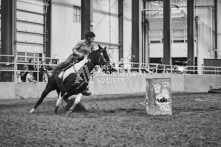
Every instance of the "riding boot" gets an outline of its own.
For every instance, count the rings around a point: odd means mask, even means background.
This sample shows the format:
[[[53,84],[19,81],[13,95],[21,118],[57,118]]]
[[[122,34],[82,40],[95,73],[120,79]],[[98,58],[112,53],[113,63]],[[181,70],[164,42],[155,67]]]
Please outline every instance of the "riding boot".
[[[85,87],[87,88],[81,93],[85,96],[90,96],[92,94],[89,89],[89,86]]]

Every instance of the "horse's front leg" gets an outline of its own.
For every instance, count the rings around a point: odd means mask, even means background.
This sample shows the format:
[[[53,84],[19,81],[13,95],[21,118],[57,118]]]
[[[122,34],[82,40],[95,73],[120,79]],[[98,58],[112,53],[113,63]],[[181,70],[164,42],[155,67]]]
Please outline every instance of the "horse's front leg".
[[[41,104],[48,94],[49,93],[54,90],[54,85],[53,81],[48,83],[47,83],[46,87],[41,95],[41,96],[36,103],[34,107],[35,108],[32,108],[29,112],[29,113],[33,113],[40,104]]]
[[[59,96],[59,97],[56,102],[56,106],[54,110],[54,111],[57,115],[58,111],[60,104],[61,106],[62,100],[65,95],[61,93]]]
[[[69,111],[67,111],[67,115],[68,115],[72,112],[73,112],[77,104],[79,104],[81,100],[82,94],[83,93],[80,93],[76,96],[74,104],[70,107]]]

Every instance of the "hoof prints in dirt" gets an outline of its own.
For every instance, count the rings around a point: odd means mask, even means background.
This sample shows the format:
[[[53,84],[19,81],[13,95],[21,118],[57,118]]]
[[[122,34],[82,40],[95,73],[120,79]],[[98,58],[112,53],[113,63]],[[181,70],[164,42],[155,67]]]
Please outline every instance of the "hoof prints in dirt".
[[[221,145],[221,140],[220,136],[221,132],[220,124],[221,118],[220,95],[205,95],[199,94],[191,95],[181,94],[173,96],[173,116],[154,116],[146,114],[146,107],[139,104],[139,102],[144,101],[145,97],[129,99],[97,100],[84,101],[84,105],[88,112],[84,113],[73,113],[67,118],[63,110],[59,115],[53,114],[54,100],[47,101],[32,115],[27,114],[33,104],[31,104],[32,100],[23,101],[19,101],[18,105],[14,105],[16,100],[9,100],[5,102],[0,101],[0,146],[65,146],[88,146],[92,147],[97,146],[148,146],[152,147],[165,146],[212,146],[217,147]],[[205,99],[209,98],[218,100],[216,102],[206,101],[195,101],[196,98]],[[64,109],[64,104],[62,108]]]
[[[139,109],[133,109],[135,108],[130,109],[126,109],[118,108],[119,109],[109,110],[103,110],[104,112],[109,113],[116,113],[123,112],[130,113],[139,112],[143,112],[143,110]]]
[[[144,110],[131,108],[132,109],[127,109],[117,108],[119,109],[107,110],[103,110],[100,112],[104,114],[102,115],[113,115],[118,114],[119,115],[123,115],[127,114],[128,115],[134,115],[139,116],[143,115],[141,116],[146,115],[147,115],[145,111]]]
[[[173,107],[173,112],[176,112],[172,114],[187,115],[193,115],[200,114],[209,113],[213,112],[220,111],[220,109],[216,107],[201,108],[185,108],[175,107],[174,109]]]
[[[83,103],[79,103],[78,106],[77,104],[74,110],[76,112],[87,112],[87,110],[84,106]],[[69,110],[74,103],[74,100],[70,101],[69,101],[65,108],[65,111],[69,111]]]
[[[74,113],[71,115],[69,116],[72,117],[73,115],[73,118],[101,118],[106,116],[110,117],[115,116],[147,116],[146,112],[142,110],[136,109],[120,109],[106,110],[102,109],[104,110],[95,109],[97,110],[93,109],[93,110],[91,109],[86,112],[88,113]]]

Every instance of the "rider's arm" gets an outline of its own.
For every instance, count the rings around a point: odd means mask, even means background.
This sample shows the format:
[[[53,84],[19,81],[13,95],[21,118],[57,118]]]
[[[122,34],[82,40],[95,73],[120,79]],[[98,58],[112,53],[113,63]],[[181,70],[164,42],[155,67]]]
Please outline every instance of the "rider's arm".
[[[79,56],[80,56],[82,55],[83,54],[78,51],[81,46],[84,42],[85,41],[81,41],[77,43],[72,50],[73,53]]]

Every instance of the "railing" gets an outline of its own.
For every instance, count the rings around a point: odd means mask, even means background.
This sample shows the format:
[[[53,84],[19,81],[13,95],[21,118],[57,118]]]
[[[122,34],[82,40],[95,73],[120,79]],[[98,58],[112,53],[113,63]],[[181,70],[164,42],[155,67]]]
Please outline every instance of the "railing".
[[[42,57],[38,57],[36,62],[36,56],[34,63],[22,62],[18,62],[17,58],[22,56],[4,55],[0,55],[0,82],[22,82],[18,79],[20,79],[21,72],[31,72],[36,73],[36,77],[37,81],[45,81],[46,83],[46,80],[42,80],[42,68],[46,69],[48,74],[57,66],[58,62],[58,60],[51,58]],[[139,73],[151,74],[155,73],[159,74],[161,73],[176,74],[206,74],[221,75],[221,67],[211,66],[204,66],[200,67],[194,66],[182,66],[174,65],[156,64],[152,63],[148,64],[143,63],[125,62],[116,62],[110,64],[115,64],[115,68],[114,66],[112,67],[116,69],[116,72],[121,73],[119,72],[132,73],[134,72]],[[30,65],[35,66],[35,70],[32,70],[24,69],[24,67]],[[123,67],[119,67],[119,65],[122,65],[123,63]]]
[[[140,63],[129,62],[127,63],[120,62],[116,62],[111,64],[115,64],[116,69],[118,70],[120,69],[119,65],[122,64],[124,64],[124,68],[126,72],[135,72],[144,73],[148,73],[152,74],[153,73],[162,73],[179,74],[211,74],[216,75],[221,74],[221,67],[211,66],[201,66],[203,67],[195,66],[186,66],[174,65],[170,65],[151,63],[150,64]]]
[[[18,62],[17,58],[20,57],[26,57],[24,56],[16,56],[16,57],[13,55],[0,55],[0,82],[22,82],[19,80],[22,72],[26,72],[26,73],[30,72],[35,73],[37,82],[38,81],[42,81],[40,76],[42,73],[41,69],[44,67],[46,71],[47,68],[47,73],[50,74],[54,68],[55,67],[57,66],[57,61],[56,63],[52,62],[56,60],[52,58],[42,57],[32,58],[30,57],[28,58],[33,59],[35,60],[34,63],[22,62]],[[35,70],[29,70],[24,68],[28,66],[32,66],[35,67]],[[37,62],[36,60],[37,59]]]

